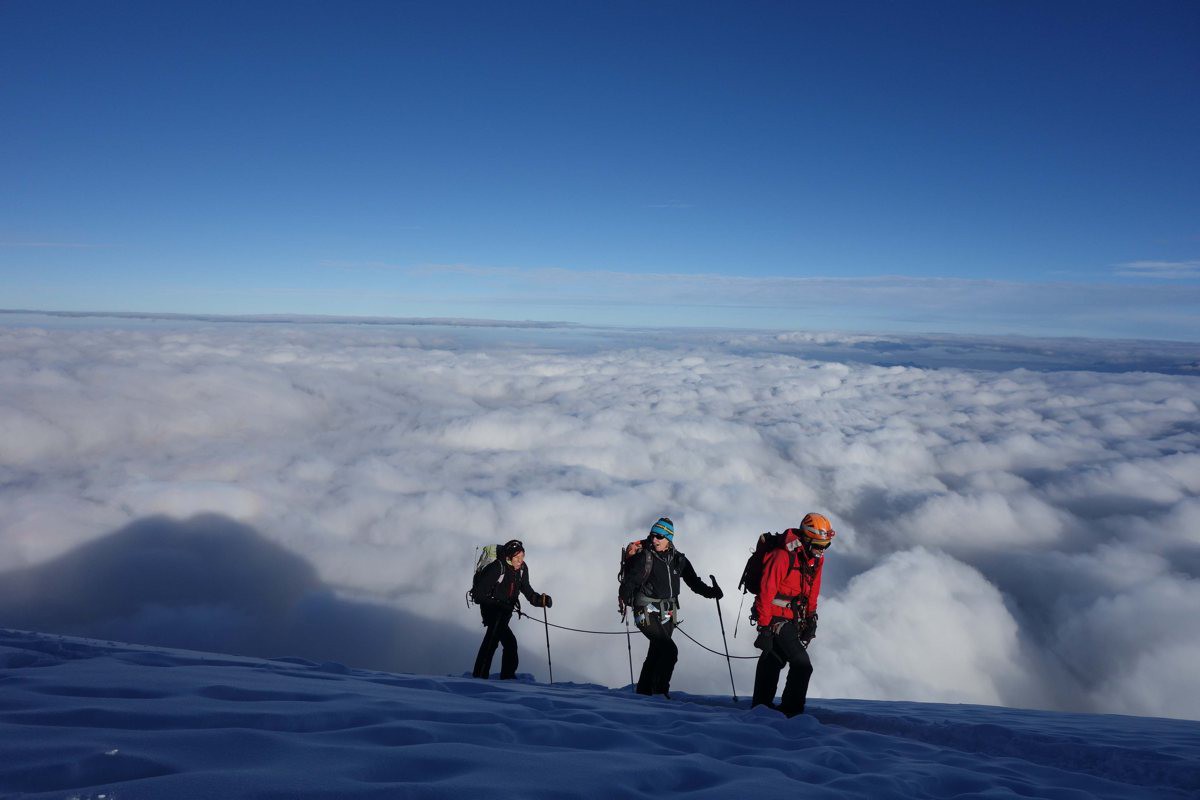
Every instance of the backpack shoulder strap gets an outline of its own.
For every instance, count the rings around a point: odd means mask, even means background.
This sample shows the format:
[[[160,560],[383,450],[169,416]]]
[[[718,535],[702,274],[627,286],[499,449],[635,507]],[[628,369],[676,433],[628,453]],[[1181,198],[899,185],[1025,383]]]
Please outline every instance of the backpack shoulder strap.
[[[649,578],[653,567],[652,555],[645,546],[633,557],[641,559],[637,564],[638,569],[636,575],[636,586],[639,588],[644,585]]]

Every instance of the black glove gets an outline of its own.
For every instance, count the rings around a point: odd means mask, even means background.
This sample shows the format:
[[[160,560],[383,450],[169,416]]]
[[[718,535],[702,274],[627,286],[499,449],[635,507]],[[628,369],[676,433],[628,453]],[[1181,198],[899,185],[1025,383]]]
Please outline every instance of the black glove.
[[[708,597],[719,601],[724,595],[715,578],[716,577],[710,574],[710,579],[712,584],[709,591]]]
[[[544,608],[548,608],[552,607],[552,598],[547,594],[543,593],[541,596],[541,601],[540,605]]]
[[[758,626],[758,635],[754,643],[754,647],[765,652],[772,648],[774,635],[770,627],[766,626]]]
[[[817,625],[817,614],[814,614],[804,619],[799,626],[799,638],[801,642],[806,648],[815,636]]]

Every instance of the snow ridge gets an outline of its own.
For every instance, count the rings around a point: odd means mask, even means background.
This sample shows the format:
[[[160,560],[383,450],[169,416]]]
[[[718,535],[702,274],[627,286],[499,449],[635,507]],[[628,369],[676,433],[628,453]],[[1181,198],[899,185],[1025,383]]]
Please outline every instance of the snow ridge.
[[[1028,711],[985,707],[821,699],[810,704],[811,714],[791,720],[720,697],[677,694],[668,702],[589,684],[535,684],[531,678],[507,682],[377,672],[295,658],[264,660],[0,630],[0,796],[18,798],[211,798],[215,797],[372,798],[468,796],[481,791],[492,797],[746,797],[792,789],[810,797],[1004,797],[1185,798],[1200,790],[1200,722]]]

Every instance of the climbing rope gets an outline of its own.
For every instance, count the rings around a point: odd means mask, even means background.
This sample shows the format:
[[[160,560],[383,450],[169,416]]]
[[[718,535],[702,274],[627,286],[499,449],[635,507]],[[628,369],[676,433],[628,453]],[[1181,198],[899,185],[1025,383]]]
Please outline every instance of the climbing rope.
[[[692,637],[685,631],[680,626],[676,626],[675,630],[677,630],[685,637],[704,650],[719,656],[726,657],[725,653],[715,650],[704,645]],[[758,655],[750,656],[729,655],[728,657],[733,659],[756,660],[760,657]]]
[[[562,630],[592,635],[626,635],[626,631],[602,631],[583,629],[560,625],[541,620],[517,610],[518,617],[531,620],[535,623]],[[679,631],[682,635],[702,649],[724,658],[725,653],[710,648],[695,639],[677,625],[674,629]],[[745,660],[756,660],[759,656],[755,655],[747,656],[730,655],[729,658]]]

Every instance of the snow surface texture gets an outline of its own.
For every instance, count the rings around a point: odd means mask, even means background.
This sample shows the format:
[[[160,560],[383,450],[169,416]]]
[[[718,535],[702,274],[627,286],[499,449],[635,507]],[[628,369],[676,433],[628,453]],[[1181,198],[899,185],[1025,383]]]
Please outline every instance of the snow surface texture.
[[[802,796],[808,798],[1187,798],[1200,793],[1200,723],[1146,718],[1051,713],[968,706],[837,700],[814,702],[808,715],[787,720],[775,711],[734,706],[730,698],[676,693],[670,701],[588,684],[542,684],[390,674],[293,659],[263,660],[148,648],[0,630],[0,661],[5,689],[0,697],[0,797],[84,800],[255,798],[658,798],[682,795],[699,798]]]
[[[0,329],[0,617],[0,625],[264,656],[296,655],[378,669],[458,674],[469,667],[482,627],[463,601],[476,546],[518,536],[527,544],[533,587],[556,598],[549,621],[591,630],[618,631],[614,587],[618,548],[666,513],[676,521],[678,544],[703,576],[715,573],[728,595],[722,607],[732,653],[754,655],[734,587],[756,534],[793,525],[809,509],[828,513],[839,532],[826,569],[811,694],[1200,718],[1200,378],[1188,375],[1186,345],[1161,346],[1176,373],[968,369],[1024,362],[1132,369],[1155,362],[1150,344],[867,337],[218,322],[101,319],[12,323]],[[554,630],[555,676],[616,687],[629,681],[625,640]],[[681,638],[675,689],[711,695],[728,690],[726,664]],[[684,631],[719,651],[721,633],[713,604],[684,591]],[[516,622],[524,672],[546,679],[542,626]],[[733,663],[739,693],[749,694],[754,661]],[[903,354],[930,367],[875,366]]]

